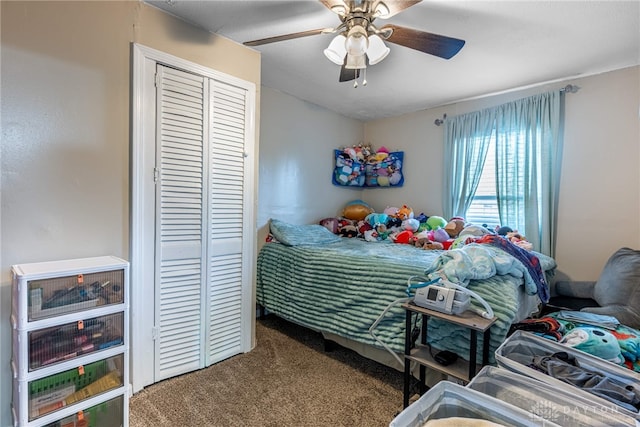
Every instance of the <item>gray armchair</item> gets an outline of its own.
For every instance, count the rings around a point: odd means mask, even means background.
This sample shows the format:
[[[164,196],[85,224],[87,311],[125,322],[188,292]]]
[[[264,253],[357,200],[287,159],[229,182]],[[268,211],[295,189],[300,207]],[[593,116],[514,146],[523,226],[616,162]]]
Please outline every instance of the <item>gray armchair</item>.
[[[640,251],[627,248],[621,248],[612,255],[605,265],[598,280],[594,282],[576,281],[559,281],[554,284],[553,295],[549,302],[549,306],[562,309],[577,310],[616,317],[623,324],[640,330]]]

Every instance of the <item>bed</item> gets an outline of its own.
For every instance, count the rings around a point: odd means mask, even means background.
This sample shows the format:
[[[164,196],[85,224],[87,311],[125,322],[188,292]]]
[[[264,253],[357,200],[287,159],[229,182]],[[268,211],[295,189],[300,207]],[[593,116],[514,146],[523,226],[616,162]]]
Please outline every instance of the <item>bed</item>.
[[[487,301],[498,319],[491,330],[490,362],[494,362],[493,353],[506,337],[512,323],[522,320],[538,309],[540,285],[524,264],[503,250],[491,245],[472,243],[450,251],[431,251],[404,244],[396,244],[385,241],[372,243],[359,238],[338,237],[320,225],[294,225],[271,219],[270,230],[275,240],[263,246],[258,254],[256,292],[257,303],[269,312],[290,321],[320,332],[328,339],[384,364],[401,368],[391,353],[403,354],[404,347],[405,312],[396,302],[406,297],[407,282],[410,277],[447,273]],[[469,353],[469,331],[434,319],[429,322],[428,340],[434,349],[452,351],[463,357]],[[542,254],[533,253],[545,275],[551,275],[556,265],[553,259]],[[390,307],[375,329],[375,338],[368,330],[388,307]],[[472,299],[472,305],[482,308],[481,304]],[[479,337],[478,352],[483,348]]]

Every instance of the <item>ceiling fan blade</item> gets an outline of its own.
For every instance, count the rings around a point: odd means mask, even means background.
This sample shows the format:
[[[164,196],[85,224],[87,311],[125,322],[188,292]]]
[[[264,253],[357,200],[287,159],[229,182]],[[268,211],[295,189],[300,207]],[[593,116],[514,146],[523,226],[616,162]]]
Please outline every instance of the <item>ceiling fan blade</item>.
[[[464,40],[449,37],[390,24],[380,29],[381,32],[392,30],[391,35],[386,40],[392,43],[404,46],[446,59],[449,59],[456,55],[465,44]]]
[[[339,82],[343,82],[357,79],[360,75],[360,69],[347,69],[343,64],[340,71]]]
[[[323,28],[321,29],[317,29],[304,31],[300,32],[277,36],[270,37],[251,41],[244,42],[243,44],[246,46],[257,46],[265,44],[288,40],[304,37],[320,34],[327,33],[331,33],[335,30],[332,28]]]

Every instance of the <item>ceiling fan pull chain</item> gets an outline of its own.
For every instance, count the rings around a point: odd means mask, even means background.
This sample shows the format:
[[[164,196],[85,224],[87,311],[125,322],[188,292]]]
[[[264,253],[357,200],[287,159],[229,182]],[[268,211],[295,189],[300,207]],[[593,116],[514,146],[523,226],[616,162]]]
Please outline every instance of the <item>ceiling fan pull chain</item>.
[[[363,71],[363,80],[362,85],[365,86],[367,85],[366,72],[366,67]]]

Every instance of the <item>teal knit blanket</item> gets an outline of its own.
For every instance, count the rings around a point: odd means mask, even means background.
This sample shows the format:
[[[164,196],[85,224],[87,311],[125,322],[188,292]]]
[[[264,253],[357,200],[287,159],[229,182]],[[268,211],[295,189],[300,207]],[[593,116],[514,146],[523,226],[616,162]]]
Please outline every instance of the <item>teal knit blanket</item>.
[[[259,253],[257,264],[257,302],[276,315],[315,330],[332,333],[352,340],[382,348],[369,333],[369,329],[388,305],[406,296],[407,281],[412,276],[424,276],[446,266],[449,272],[454,266],[450,260],[453,251],[429,251],[406,245],[383,242],[373,243],[358,239],[343,238],[333,243],[290,246],[277,243],[266,243]],[[517,261],[513,263],[513,269],[504,268],[509,259],[501,254],[493,258],[501,262],[499,268],[482,268],[490,273],[486,277],[478,275],[479,266],[467,260],[467,266],[474,270],[471,276],[462,271],[462,263],[456,271],[456,275],[468,277],[464,284],[487,301],[499,320],[491,328],[490,355],[504,341],[510,326],[516,320],[516,315],[523,295],[535,292]],[[432,318],[429,322],[428,339],[434,348],[451,350],[465,358],[469,350],[469,330]],[[404,349],[405,311],[396,303],[375,329],[375,335],[394,351],[402,353]],[[553,259],[540,254],[543,270],[552,270],[555,266]],[[472,304],[482,309],[481,304],[472,299]],[[482,349],[482,336],[478,340],[478,348]],[[455,250],[469,251],[464,247]]]

